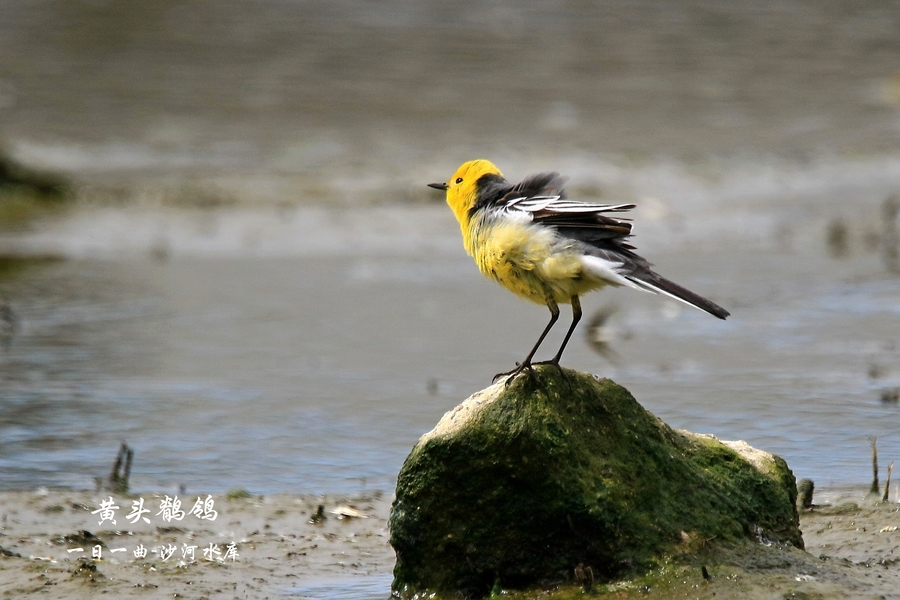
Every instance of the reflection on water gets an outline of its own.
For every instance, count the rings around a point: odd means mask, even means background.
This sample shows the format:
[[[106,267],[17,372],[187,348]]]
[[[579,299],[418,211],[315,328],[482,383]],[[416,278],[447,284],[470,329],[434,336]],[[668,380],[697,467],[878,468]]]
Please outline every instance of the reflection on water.
[[[486,386],[492,374],[519,361],[546,319],[545,310],[519,300],[481,278],[462,252],[419,256],[359,256],[270,259],[238,258],[59,262],[36,266],[2,282],[2,291],[12,299],[21,324],[9,348],[0,354],[0,486],[68,485],[90,487],[94,475],[106,475],[122,439],[137,451],[132,480],[136,489],[185,487],[212,491],[243,487],[256,491],[352,492],[389,488],[414,440],[467,395]],[[713,255],[672,251],[656,260],[660,271],[727,306],[735,316],[724,323],[650,295],[617,290],[587,297],[587,315],[611,299],[624,307],[610,321],[630,336],[612,342],[623,363],[613,368],[576,338],[565,360],[568,366],[610,376],[633,391],[639,401],[672,425],[748,442],[786,457],[798,476],[814,478],[818,485],[860,483],[869,477],[868,436],[877,434],[883,460],[890,461],[900,450],[896,429],[898,405],[881,402],[881,391],[900,385],[898,279],[882,275],[876,258],[864,257],[838,262],[823,256],[764,251]]]

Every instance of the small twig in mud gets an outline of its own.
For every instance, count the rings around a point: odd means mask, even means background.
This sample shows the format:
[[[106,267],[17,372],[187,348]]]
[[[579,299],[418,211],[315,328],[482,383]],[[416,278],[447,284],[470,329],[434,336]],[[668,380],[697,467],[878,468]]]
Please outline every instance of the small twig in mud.
[[[892,471],[894,463],[893,461],[888,465],[887,477],[884,492],[882,499],[883,502],[889,502],[889,490]]]
[[[317,512],[311,516],[308,522],[311,524],[320,524],[324,522],[327,518],[325,514],[325,509],[324,505],[320,504],[317,509]]]
[[[112,491],[119,494],[128,494],[130,472],[133,459],[133,450],[127,446],[126,442],[122,442],[117,457],[107,481],[107,488]]]
[[[897,404],[900,400],[900,387],[887,388],[889,389],[882,390],[881,394],[880,399],[883,404]]]
[[[829,254],[834,258],[842,258],[847,256],[849,248],[848,238],[849,236],[848,228],[842,218],[836,217],[828,224],[826,232],[826,243]]]
[[[798,502],[803,509],[809,509],[813,508],[813,504],[814,482],[810,479],[800,479],[798,486]]]
[[[878,470],[877,447],[877,436],[871,436],[869,439],[872,449],[873,477],[872,485],[869,493],[877,495],[880,491]]]
[[[583,586],[583,593],[589,594],[592,593],[592,589],[594,581],[594,577],[592,569],[590,566],[584,566],[583,563],[579,563],[574,570],[575,579]]]
[[[17,318],[6,298],[0,297],[0,348],[5,350],[10,347],[13,335],[17,328],[18,322]]]
[[[898,212],[900,212],[900,204],[896,195],[892,195],[887,198],[882,205],[882,234],[881,238],[882,246],[882,256],[885,267],[889,273],[900,273],[900,252],[898,252],[898,246],[900,246],[900,234],[898,234],[897,220]]]

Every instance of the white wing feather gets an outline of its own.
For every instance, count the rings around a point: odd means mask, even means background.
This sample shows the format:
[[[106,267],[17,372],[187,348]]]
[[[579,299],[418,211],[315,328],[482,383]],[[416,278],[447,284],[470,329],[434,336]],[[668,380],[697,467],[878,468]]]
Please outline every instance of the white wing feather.
[[[591,214],[611,212],[623,212],[633,209],[636,205],[627,203],[613,205],[581,202],[564,199],[557,195],[555,196],[536,196],[515,198],[507,201],[504,206],[504,211],[510,214],[517,212],[533,215],[533,213],[542,212],[561,214]]]

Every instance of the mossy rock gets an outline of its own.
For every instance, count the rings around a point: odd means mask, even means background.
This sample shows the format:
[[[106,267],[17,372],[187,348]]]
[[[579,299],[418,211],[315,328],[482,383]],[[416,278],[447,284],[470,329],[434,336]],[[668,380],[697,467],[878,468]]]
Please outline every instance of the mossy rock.
[[[47,215],[69,203],[63,201],[74,198],[74,191],[71,184],[58,175],[29,168],[15,161],[4,153],[0,146],[0,232],[22,228],[32,220]]]
[[[0,147],[0,198],[4,193],[13,192],[25,192],[44,199],[62,199],[71,194],[70,184],[58,175],[26,167],[5,154]]]
[[[596,578],[609,578],[652,565],[658,558],[697,551],[713,539],[718,544],[754,539],[785,543],[802,548],[794,478],[783,459],[751,448],[742,442],[724,443],[712,437],[673,430],[639,405],[627,390],[610,380],[544,366],[533,376],[521,375],[507,388],[502,382],[479,392],[445,415],[436,427],[420,439],[401,469],[390,519],[391,543],[397,553],[393,590],[403,598],[427,591],[466,597],[484,597],[495,587],[517,589],[569,580],[577,564],[590,565]]]

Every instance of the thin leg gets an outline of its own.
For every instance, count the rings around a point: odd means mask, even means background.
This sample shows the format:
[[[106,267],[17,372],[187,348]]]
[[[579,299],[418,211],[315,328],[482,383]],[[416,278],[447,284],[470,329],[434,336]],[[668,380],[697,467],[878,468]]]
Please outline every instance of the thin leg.
[[[576,327],[582,316],[582,311],[579,298],[578,296],[572,296],[571,301],[573,316],[573,320],[557,353],[552,359],[541,364],[553,364],[558,367],[562,355]]]
[[[523,362],[519,364],[516,368],[508,372],[496,374],[492,381],[495,381],[499,378],[508,375],[510,376],[507,381],[507,385],[520,373],[524,370],[532,368],[532,359],[538,349],[551,329],[557,321],[560,315],[560,311],[557,303],[553,299],[548,299],[547,305],[551,312],[551,319],[540,336],[536,343]]]

